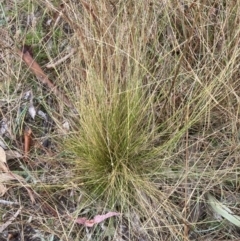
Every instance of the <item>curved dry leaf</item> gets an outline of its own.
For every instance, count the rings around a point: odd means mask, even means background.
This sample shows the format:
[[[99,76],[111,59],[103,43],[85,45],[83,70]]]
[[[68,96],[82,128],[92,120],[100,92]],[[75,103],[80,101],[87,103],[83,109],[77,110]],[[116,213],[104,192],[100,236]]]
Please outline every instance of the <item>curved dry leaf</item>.
[[[119,216],[120,214],[121,213],[113,212],[108,212],[107,214],[103,215],[97,215],[94,217],[94,221],[95,223],[99,223],[103,221],[108,218],[115,216]]]
[[[47,85],[50,90],[57,96],[63,99],[63,100],[67,106],[71,107],[72,105],[69,100],[68,97],[59,90],[58,89],[48,77],[45,72],[41,69],[40,65],[35,61],[28,50],[29,49],[23,49],[23,51],[16,49],[16,52],[27,65],[29,68],[35,75],[40,82],[42,82],[42,84]]]
[[[103,215],[96,215],[93,219],[89,220],[86,218],[85,217],[81,218],[77,218],[75,221],[76,223],[84,225],[86,227],[93,227],[95,223],[96,224],[99,223],[103,221],[108,218],[115,216],[119,216],[120,214],[121,213],[113,212],[108,212],[107,214]]]

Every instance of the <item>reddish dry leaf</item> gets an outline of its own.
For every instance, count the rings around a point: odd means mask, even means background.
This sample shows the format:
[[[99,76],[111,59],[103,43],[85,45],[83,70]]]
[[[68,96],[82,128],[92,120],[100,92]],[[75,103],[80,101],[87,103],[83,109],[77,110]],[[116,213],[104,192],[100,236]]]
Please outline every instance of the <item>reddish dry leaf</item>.
[[[18,49],[17,48],[17,53],[27,65],[30,69],[36,76],[38,80],[42,82],[42,83],[47,85],[50,89],[54,88],[54,87],[53,83],[49,80],[47,76],[41,68],[39,64],[34,60],[29,52],[29,51],[26,50],[24,51],[23,52]]]
[[[63,99],[63,100],[67,106],[71,107],[71,105],[67,97],[60,92],[57,88],[52,82],[53,81],[49,80],[47,76],[41,68],[39,64],[34,60],[28,50],[24,49],[26,50],[21,51],[18,49],[16,49],[17,54],[18,54],[27,65],[32,72],[34,73],[38,80],[42,82],[43,84],[47,85],[50,90],[57,96]]]
[[[89,220],[86,218],[85,217],[81,218],[77,218],[75,221],[76,223],[84,225],[86,227],[93,227],[95,223],[96,224],[99,223],[103,221],[108,218],[112,217],[113,216],[119,216],[120,214],[121,213],[113,212],[108,212],[107,214],[103,215],[96,215],[94,218],[94,219]]]

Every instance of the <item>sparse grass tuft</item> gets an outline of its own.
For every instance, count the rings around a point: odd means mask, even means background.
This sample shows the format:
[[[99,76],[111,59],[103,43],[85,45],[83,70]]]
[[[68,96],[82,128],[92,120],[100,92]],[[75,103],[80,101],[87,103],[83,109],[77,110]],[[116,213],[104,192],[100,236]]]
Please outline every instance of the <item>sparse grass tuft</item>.
[[[105,197],[108,203],[121,205],[123,202],[127,203],[131,200],[136,199],[135,195],[136,189],[145,189],[144,179],[155,169],[153,160],[155,153],[151,153],[155,139],[153,120],[153,115],[151,112],[151,100],[144,89],[139,84],[137,79],[131,78],[124,88],[121,83],[111,83],[112,92],[107,91],[105,86],[99,81],[91,76],[84,88],[78,104],[79,116],[78,129],[71,138],[66,141],[68,149],[74,152],[76,156],[74,171],[75,175],[73,179],[75,183],[81,183],[97,198]]]

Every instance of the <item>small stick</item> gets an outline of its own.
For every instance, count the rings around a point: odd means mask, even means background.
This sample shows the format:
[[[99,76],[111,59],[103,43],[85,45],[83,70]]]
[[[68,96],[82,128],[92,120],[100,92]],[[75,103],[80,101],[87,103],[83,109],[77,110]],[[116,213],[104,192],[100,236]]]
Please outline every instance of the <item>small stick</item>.
[[[74,49],[70,49],[72,50],[66,55],[60,59],[58,60],[54,63],[50,63],[45,66],[48,68],[55,68],[55,67],[63,62],[73,55],[76,51],[76,49],[72,48]]]
[[[24,132],[24,158],[27,162],[28,153],[29,153],[32,140],[32,132],[30,128],[27,128]]]
[[[0,200],[0,204],[7,205],[19,205],[19,203],[5,200],[1,199]]]

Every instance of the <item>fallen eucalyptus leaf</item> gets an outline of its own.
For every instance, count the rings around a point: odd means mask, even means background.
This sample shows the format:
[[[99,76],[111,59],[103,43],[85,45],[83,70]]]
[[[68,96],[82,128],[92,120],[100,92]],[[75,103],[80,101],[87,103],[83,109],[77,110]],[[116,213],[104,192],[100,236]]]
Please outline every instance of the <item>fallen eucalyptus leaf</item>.
[[[96,215],[93,219],[89,220],[86,218],[85,217],[81,218],[77,218],[75,221],[76,223],[84,225],[86,227],[93,227],[95,223],[96,224],[99,223],[103,221],[108,218],[112,217],[113,216],[119,216],[120,214],[121,213],[113,212],[108,212],[107,214],[103,215]]]

